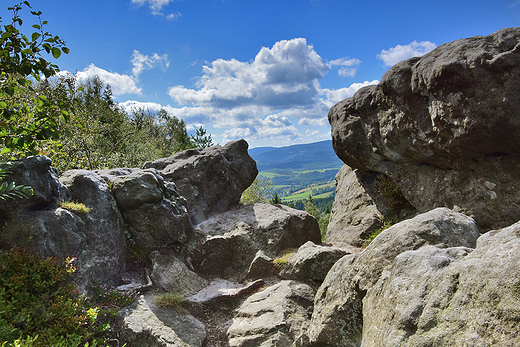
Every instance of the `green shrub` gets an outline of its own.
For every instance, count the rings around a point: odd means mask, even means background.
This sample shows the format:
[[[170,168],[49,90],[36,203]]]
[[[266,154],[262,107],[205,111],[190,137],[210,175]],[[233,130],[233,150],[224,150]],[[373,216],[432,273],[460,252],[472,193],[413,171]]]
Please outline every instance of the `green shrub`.
[[[119,308],[129,305],[134,301],[138,294],[138,292],[134,290],[130,290],[126,291],[100,284],[97,282],[91,287],[92,291],[92,295],[89,299],[94,305],[98,305],[114,307]]]
[[[97,308],[84,309],[85,298],[81,295],[69,276],[76,270],[71,264],[70,258],[64,261],[49,257],[44,259],[33,253],[18,248],[14,248],[8,251],[0,251],[0,335],[3,343],[8,346],[15,345],[15,340],[26,340],[25,346],[77,346],[93,339],[97,314]]]

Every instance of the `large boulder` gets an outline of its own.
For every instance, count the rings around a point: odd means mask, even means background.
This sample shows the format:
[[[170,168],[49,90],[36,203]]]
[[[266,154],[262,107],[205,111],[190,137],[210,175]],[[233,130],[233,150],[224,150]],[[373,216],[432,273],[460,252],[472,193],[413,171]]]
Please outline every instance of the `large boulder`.
[[[517,320],[520,315],[519,297],[520,293],[520,273],[517,268],[520,261],[520,222],[504,229],[487,233],[478,239],[476,248],[472,251],[464,248],[453,248],[441,249],[431,246],[400,254],[385,271],[377,283],[368,292],[363,305],[363,346],[371,347],[386,346],[520,346],[520,327]]]
[[[399,223],[387,229],[377,236],[363,252],[352,255],[346,255],[334,264],[316,294],[312,319],[307,334],[299,340],[302,345],[319,346],[359,346],[362,337],[363,321],[362,302],[366,293],[378,280],[384,268],[392,263],[396,256],[405,251],[418,249],[424,246],[433,245],[440,248],[455,247],[465,247],[474,248],[479,234],[478,230],[473,219],[445,208],[439,208],[429,212]]]
[[[308,324],[313,303],[314,291],[310,286],[293,281],[281,281],[281,282],[252,295],[237,309],[232,324],[227,331],[230,347],[265,346],[263,347],[277,346],[281,347],[285,346],[290,347],[294,340]]]
[[[118,312],[118,316],[121,322],[120,334],[120,338],[130,346],[163,347],[202,347],[203,342],[206,337],[206,331],[204,325],[194,317],[189,315],[181,315],[170,309],[157,306],[152,295],[140,295],[133,304],[122,309]]]
[[[205,149],[190,149],[167,158],[145,163],[143,168],[154,168],[158,170],[166,181],[174,182],[180,194],[187,199],[189,212],[194,224],[200,223],[213,214],[222,213],[232,206],[237,205],[244,190],[251,185],[258,173],[255,162],[248,154],[248,145],[245,140],[230,142],[224,146],[215,146]]]
[[[257,252],[261,249],[268,257],[274,257],[283,250],[290,248],[297,248],[309,240],[320,244],[320,231],[316,219],[306,212],[298,210],[282,205],[273,205],[265,203],[258,203],[251,205],[241,206],[229,211],[213,217],[198,225],[196,232],[199,244],[194,255],[194,267],[206,275],[220,277],[231,280],[240,280],[244,278]]]
[[[34,211],[44,209],[54,205],[60,200],[64,200],[68,189],[59,182],[57,170],[51,167],[52,162],[47,156],[37,155],[9,163],[0,164],[1,169],[9,170],[10,174],[3,180],[6,182],[13,182],[17,185],[24,185],[29,186],[33,189],[34,194],[26,199],[6,200],[0,200],[0,226],[14,219],[18,219],[26,210]]]
[[[126,246],[123,220],[108,186],[100,176],[90,171],[82,170],[71,170],[65,172],[60,178],[60,182],[67,187],[70,194],[70,199],[91,208],[91,211],[81,217],[85,224],[84,231],[86,238],[80,249],[77,258],[77,273],[75,283],[82,289],[89,289],[85,287],[95,281],[105,285],[118,286],[125,270]]]
[[[312,285],[318,285],[322,283],[332,266],[341,258],[347,254],[353,253],[343,249],[328,246],[316,245],[312,241],[308,241],[298,249],[298,251],[291,255],[280,273],[280,277],[286,279],[290,279],[306,283]]]
[[[162,254],[157,251],[155,251],[150,254],[150,258],[152,265],[152,272],[150,276],[155,286],[165,291],[175,293],[184,297],[195,294],[207,286],[209,283],[192,271],[179,259],[172,254]]]
[[[76,257],[77,270],[74,279],[80,290],[88,292],[94,280],[104,285],[117,286],[124,272],[125,264],[126,243],[123,234],[123,222],[113,198],[105,182],[92,172],[79,170],[66,172],[60,181],[57,176],[57,172],[52,168],[50,159],[43,156],[34,156],[14,163],[11,167],[12,174],[8,179],[20,184],[29,185],[34,189],[34,195],[27,199],[9,201],[5,213],[0,213],[5,220],[0,229],[0,244],[4,249],[16,246],[35,251],[44,257],[52,256],[64,259],[68,257]],[[60,207],[60,203],[69,200],[80,202],[91,208],[89,213],[82,213]]]
[[[332,107],[329,113],[333,146],[338,156],[351,168],[388,175],[400,188],[406,200],[421,213],[441,205],[473,216],[483,231],[508,226],[520,219],[520,106],[520,52],[517,48],[520,43],[520,28],[511,28],[498,31],[486,37],[479,36],[446,43],[420,58],[413,58],[394,65],[383,77],[379,85],[362,88],[351,98],[344,100]]]
[[[178,192],[173,182],[164,181],[163,177],[154,169],[113,169],[113,170],[96,171],[109,185],[119,208],[124,218],[126,225],[134,243],[139,246],[151,250],[166,247],[174,247],[179,248],[191,238],[192,230],[187,209],[187,202]]]

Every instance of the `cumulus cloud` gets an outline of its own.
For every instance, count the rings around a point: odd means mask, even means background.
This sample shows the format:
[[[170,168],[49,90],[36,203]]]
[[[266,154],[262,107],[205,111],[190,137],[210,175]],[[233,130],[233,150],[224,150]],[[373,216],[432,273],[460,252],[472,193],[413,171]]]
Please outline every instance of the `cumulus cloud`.
[[[379,80],[375,80],[371,81],[367,81],[360,83],[354,83],[347,87],[333,90],[324,88],[321,92],[325,95],[327,102],[327,106],[330,108],[336,103],[344,99],[348,98],[352,96],[360,89],[367,86],[371,85],[375,85],[379,83]]]
[[[418,57],[423,55],[427,53],[436,48],[436,46],[434,43],[427,41],[422,41],[420,42],[414,41],[409,44],[402,46],[403,45],[398,45],[387,50],[382,50],[380,54],[377,55],[377,58],[383,61],[386,66],[391,66],[401,61],[414,57]]]
[[[244,105],[260,105],[274,108],[284,108],[315,103],[319,88],[318,79],[323,77],[329,71],[322,59],[307,42],[304,38],[279,41],[271,48],[263,47],[252,62],[242,62],[235,59],[228,60],[218,59],[203,68],[203,73],[196,83],[197,89],[190,89],[183,86],[174,86],[169,89],[169,95],[177,102],[184,105],[210,105],[216,107],[231,108]]]
[[[276,42],[272,47],[263,47],[251,61],[240,61],[236,59],[220,59],[204,64],[201,75],[196,79],[194,87],[190,88],[180,85],[169,87],[168,94],[181,108],[167,111],[183,118],[189,124],[195,120],[200,123],[211,122],[214,128],[224,129],[223,142],[245,137],[249,141],[268,139],[272,143],[297,140],[302,141],[307,136],[318,136],[318,128],[328,126],[327,114],[331,106],[342,99],[352,96],[357,90],[364,86],[377,83],[380,81],[367,81],[336,90],[322,88],[318,81],[337,67],[339,76],[354,76],[361,61],[353,58],[343,58],[325,62],[303,37]],[[300,128],[310,128],[310,132],[299,134]]]
[[[338,71],[338,75],[342,77],[354,77],[357,71],[357,67],[361,64],[361,61],[357,59],[353,58],[340,58],[342,59],[338,59],[327,62],[327,67],[332,68],[335,66],[340,66],[340,69]]]
[[[149,70],[155,67],[159,66],[163,68],[163,71],[169,67],[170,62],[168,59],[168,54],[164,54],[160,56],[156,53],[151,56],[141,54],[138,50],[134,50],[131,61],[133,66],[132,73],[136,79],[144,70]]]
[[[92,64],[82,71],[78,71],[76,75],[79,82],[84,81],[92,77],[98,76],[102,81],[110,85],[112,89],[113,95],[117,96],[124,94],[135,94],[142,95],[142,88],[137,87],[136,80],[131,76],[107,71],[98,67]]]
[[[149,8],[151,9],[151,13],[154,15],[165,16],[165,13],[161,10],[163,10],[163,7],[167,6],[169,3],[175,1],[173,0],[132,0],[132,3],[139,5],[137,6],[142,6],[146,4],[148,4]],[[174,20],[178,19],[181,15],[178,11],[177,13],[172,13],[168,15],[166,15],[166,18],[170,20]]]

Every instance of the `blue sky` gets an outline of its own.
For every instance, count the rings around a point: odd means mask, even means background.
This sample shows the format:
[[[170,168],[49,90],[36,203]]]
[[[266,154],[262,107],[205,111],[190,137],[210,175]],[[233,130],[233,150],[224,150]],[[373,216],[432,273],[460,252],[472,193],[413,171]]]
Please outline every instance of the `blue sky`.
[[[158,110],[163,107],[171,114],[185,120],[190,130],[202,125],[212,134],[215,143],[223,144],[242,137],[252,146],[279,146],[320,141],[331,138],[327,117],[328,109],[337,102],[351,95],[362,86],[378,82],[391,65],[413,56],[421,55],[442,44],[460,38],[489,34],[502,28],[520,26],[520,0],[402,0],[388,1],[374,0],[352,1],[328,0],[113,0],[32,0],[33,10],[41,10],[43,19],[49,22],[46,30],[65,39],[71,53],[56,60],[61,70],[78,74],[79,80],[95,74],[112,86],[115,99],[124,108],[142,107]],[[6,7],[13,4],[5,2],[0,14],[4,23],[11,17]],[[28,29],[33,21],[25,10],[22,14]]]

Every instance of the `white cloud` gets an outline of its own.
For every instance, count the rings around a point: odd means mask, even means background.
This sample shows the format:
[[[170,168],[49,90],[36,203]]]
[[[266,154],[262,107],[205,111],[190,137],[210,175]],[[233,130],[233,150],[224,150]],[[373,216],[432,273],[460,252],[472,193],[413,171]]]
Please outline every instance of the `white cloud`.
[[[269,107],[273,109],[291,107],[299,105],[307,105],[315,102],[319,87],[317,80],[323,77],[329,71],[321,58],[307,42],[303,37],[298,39],[278,41],[272,48],[263,47],[252,62],[241,62],[235,59],[227,60],[219,59],[203,67],[203,74],[198,80],[196,85],[198,89],[191,89],[180,86],[171,87],[168,94],[177,102],[184,105],[210,105],[216,107],[231,108],[244,105],[260,105]]]
[[[169,20],[177,20],[180,16],[181,18],[181,13],[179,12],[175,12],[177,13],[171,13],[165,17]]]
[[[327,67],[332,68],[335,66],[340,66],[340,69],[338,71],[338,75],[342,77],[353,77],[355,76],[357,72],[357,68],[361,63],[361,61],[357,59],[353,58],[340,58],[342,59],[338,59],[327,62]]]
[[[175,1],[173,0],[132,0],[132,3],[139,5],[137,6],[142,6],[146,4],[148,4],[149,8],[151,9],[151,13],[154,15],[165,16],[165,15],[163,11],[162,12],[163,7],[167,6],[169,3]],[[165,17],[169,20],[177,20],[181,15],[180,11],[176,13],[171,13]]]
[[[352,83],[349,87],[332,90],[327,88],[322,89],[322,93],[326,96],[327,104],[329,108],[338,102],[347,98],[351,97],[360,89],[366,86],[378,84],[380,80],[374,80],[372,81],[366,81],[362,83]]]
[[[110,85],[114,96],[125,94],[135,94],[142,95],[142,88],[137,87],[136,80],[131,76],[123,74],[119,74],[114,72],[110,72],[103,69],[97,67],[93,64],[82,71],[77,72],[76,76],[79,82],[84,81],[92,77],[97,76],[104,82]]]
[[[406,46],[398,45],[387,50],[382,49],[381,53],[377,55],[377,58],[383,61],[386,66],[391,66],[401,61],[414,57],[418,57],[423,55],[427,53],[436,48],[436,46],[434,43],[427,41],[422,41],[420,42],[414,41]]]
[[[296,140],[304,142],[305,136],[315,139],[322,127],[328,127],[327,115],[331,106],[337,102],[352,95],[361,87],[380,82],[376,80],[353,84],[349,87],[336,90],[322,88],[318,81],[336,67],[340,68],[338,72],[344,76],[353,76],[360,63],[359,59],[343,58],[325,62],[304,38],[278,41],[271,48],[263,47],[251,61],[246,62],[235,59],[220,59],[204,64],[201,75],[197,79],[193,88],[177,85],[169,88],[168,93],[174,101],[183,107],[169,109],[168,112],[184,119],[188,125],[194,122],[206,124],[210,121],[215,129],[223,129],[223,142],[245,137],[249,141],[258,141],[268,139],[269,143],[277,143]],[[312,131],[301,134],[306,128]]]
[[[141,54],[138,50],[134,50],[131,61],[133,66],[132,73],[137,78],[143,71],[151,69],[160,65],[164,70],[168,68],[170,63],[168,59],[168,54],[164,54],[160,56],[156,53],[151,56]]]

